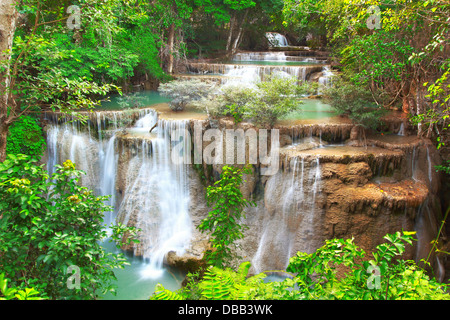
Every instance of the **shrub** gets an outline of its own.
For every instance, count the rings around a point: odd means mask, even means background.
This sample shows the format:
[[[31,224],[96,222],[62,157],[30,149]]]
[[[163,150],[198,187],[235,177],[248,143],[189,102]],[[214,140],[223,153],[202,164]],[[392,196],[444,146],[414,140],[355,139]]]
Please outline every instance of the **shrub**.
[[[108,236],[103,221],[103,213],[112,209],[104,203],[109,197],[96,197],[91,190],[77,184],[82,172],[75,169],[75,165],[68,159],[62,166],[56,166],[56,171],[50,178],[42,166],[29,156],[9,154],[4,162],[0,164],[0,239],[0,264],[5,275],[17,289],[33,288],[40,293],[42,298],[61,299],[95,299],[100,294],[115,290],[113,269],[122,267],[127,263],[123,255],[104,252],[99,242]],[[74,288],[68,285],[69,278],[68,271],[69,266],[77,266],[80,270],[80,284]],[[116,242],[127,231],[134,235],[133,229],[119,225],[113,227],[113,238]]]
[[[158,89],[162,96],[168,97],[173,100],[169,103],[171,109],[174,111],[183,111],[188,104],[206,97],[211,94],[214,89],[214,85],[197,79],[193,80],[176,80],[161,84]]]
[[[268,80],[256,83],[254,87],[231,85],[222,86],[219,90],[212,95],[195,103],[198,107],[205,110],[211,115],[217,117],[224,116],[232,116],[237,120],[247,119],[254,122],[257,126],[264,127],[272,127],[278,119],[298,108],[301,103],[298,91],[298,87],[294,78],[290,77],[273,77]]]
[[[414,232],[397,232],[384,236],[386,242],[378,245],[372,254],[372,259],[366,256],[366,252],[357,246],[352,239],[335,239],[327,240],[323,246],[311,254],[300,252],[290,259],[286,272],[290,277],[282,281],[264,282],[265,274],[261,273],[251,277],[247,277],[247,273],[250,266],[249,262],[242,263],[238,271],[213,267],[207,269],[203,278],[195,282],[189,282],[189,286],[172,292],[159,285],[151,299],[197,299],[220,300],[229,299],[262,300],[381,300],[387,299],[392,300],[396,299],[419,300],[427,299],[438,300],[450,300],[450,295],[446,292],[448,285],[440,283],[435,279],[428,276],[425,270],[420,267],[413,261],[400,259],[405,251],[405,244],[412,244]]]
[[[246,104],[245,111],[246,117],[252,119],[256,125],[263,127],[272,127],[278,119],[295,110],[300,106],[301,102],[297,92],[296,78],[291,77],[272,77],[270,80],[257,83],[257,92],[253,99]]]
[[[8,135],[7,139],[7,143],[6,152],[13,154],[25,154],[36,157],[40,157],[41,156],[46,144],[46,142],[43,136],[41,128],[33,117],[29,116],[22,116],[10,126]]]
[[[334,79],[333,86],[324,89],[323,94],[324,101],[334,107],[338,114],[348,116],[356,124],[365,128],[376,129],[380,124],[380,119],[387,111],[381,106],[379,106],[375,103],[370,90],[362,85],[356,85],[342,76],[336,76]]]

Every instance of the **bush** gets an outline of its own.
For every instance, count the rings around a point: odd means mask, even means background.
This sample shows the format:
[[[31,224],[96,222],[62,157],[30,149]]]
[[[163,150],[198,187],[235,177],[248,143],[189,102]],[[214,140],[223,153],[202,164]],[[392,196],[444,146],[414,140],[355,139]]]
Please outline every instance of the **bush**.
[[[301,103],[297,84],[295,79],[291,77],[273,77],[268,80],[256,83],[254,87],[231,85],[223,86],[216,92],[207,98],[204,98],[195,103],[199,108],[206,110],[211,115],[215,117],[226,116],[231,116],[238,122],[243,119],[249,120],[261,127],[272,127],[278,119],[295,110],[299,107]]]
[[[301,103],[300,99],[297,93],[296,79],[292,77],[272,77],[270,80],[257,83],[257,92],[253,99],[246,104],[245,111],[245,117],[252,119],[255,124],[262,127],[272,127],[278,119],[297,109]]]
[[[10,126],[8,135],[7,139],[7,143],[6,152],[12,154],[26,154],[35,157],[39,157],[41,156],[46,144],[41,128],[33,117],[29,116],[22,116]]]
[[[15,288],[24,290],[31,287],[40,293],[42,298],[61,299],[94,299],[108,291],[115,292],[113,268],[122,268],[127,262],[121,254],[106,253],[99,243],[107,236],[103,220],[103,212],[112,210],[104,203],[109,197],[96,197],[91,190],[77,184],[82,172],[75,169],[75,165],[68,159],[62,166],[56,166],[56,171],[50,178],[41,165],[27,155],[13,155],[9,154],[4,162],[0,164],[0,226],[0,264],[5,275]],[[72,287],[68,285],[69,278],[68,269],[71,265],[80,268],[80,286]],[[118,225],[113,227],[113,239],[117,241],[127,230],[133,234],[135,230]]]
[[[169,103],[171,109],[174,111],[183,111],[188,104],[202,99],[207,97],[214,89],[214,85],[197,79],[193,80],[176,80],[169,82],[161,84],[158,89],[162,96],[168,97],[173,100]]]
[[[338,114],[347,116],[356,124],[365,128],[376,129],[380,124],[380,119],[387,111],[381,106],[379,106],[375,103],[370,90],[362,85],[356,85],[342,76],[338,76],[334,78],[332,87],[325,88],[322,95],[324,102],[329,104],[336,109]]]
[[[439,283],[436,279],[428,277],[425,270],[416,265],[414,261],[402,260],[401,257],[405,251],[405,244],[412,244],[414,232],[397,232],[384,236],[386,242],[378,245],[370,257],[366,257],[366,252],[357,246],[352,239],[335,239],[327,240],[323,246],[311,254],[299,252],[291,259],[285,273],[291,276],[283,281],[264,282],[265,273],[258,274],[251,277],[246,277],[251,263],[247,262],[242,263],[238,271],[213,267],[207,269],[203,278],[196,282],[189,281],[187,287],[172,292],[159,285],[151,299],[202,299],[215,300],[234,299],[257,300],[392,300],[422,300],[426,299],[439,300],[450,300],[450,295],[446,292],[448,285]]]

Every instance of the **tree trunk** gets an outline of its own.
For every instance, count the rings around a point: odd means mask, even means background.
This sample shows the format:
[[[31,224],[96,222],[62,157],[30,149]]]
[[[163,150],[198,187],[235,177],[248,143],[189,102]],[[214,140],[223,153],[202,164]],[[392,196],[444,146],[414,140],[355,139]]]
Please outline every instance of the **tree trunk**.
[[[226,48],[226,52],[229,52],[232,40],[233,30],[234,32],[235,19],[234,15],[232,15],[230,21],[230,27],[227,42]]]
[[[410,111],[410,96],[409,98],[410,90],[410,83],[406,81],[403,86],[401,90],[402,90],[402,109],[404,113],[409,113]]]
[[[168,68],[167,70],[169,74],[172,74],[173,73],[174,61],[174,57],[173,53],[174,47],[175,29],[175,25],[176,24],[172,23],[169,28],[168,42],[169,56]]]
[[[248,9],[245,10],[244,16],[240,24],[239,31],[234,41],[233,46],[231,49],[231,55],[233,55],[236,53],[239,42],[240,44],[240,39],[241,39],[244,27],[244,26],[248,12]]]
[[[6,157],[6,139],[9,127],[11,123],[8,118],[8,105],[10,97],[10,90],[9,88],[11,80],[10,68],[11,56],[11,52],[14,34],[16,27],[17,15],[17,11],[15,7],[16,0],[2,0],[0,4],[0,59],[3,61],[7,61],[6,70],[0,73],[0,162],[4,161]]]

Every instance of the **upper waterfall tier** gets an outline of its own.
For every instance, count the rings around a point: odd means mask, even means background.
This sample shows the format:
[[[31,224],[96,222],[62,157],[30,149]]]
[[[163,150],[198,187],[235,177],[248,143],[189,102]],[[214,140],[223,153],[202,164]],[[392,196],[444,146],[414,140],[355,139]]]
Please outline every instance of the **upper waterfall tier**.
[[[277,65],[255,64],[221,63],[220,64],[212,63],[190,62],[187,66],[189,72],[202,75],[215,75],[224,76],[221,82],[226,83],[235,79],[245,82],[262,81],[266,80],[268,76],[275,74],[282,74],[292,76],[301,81],[306,81],[313,73],[322,71],[323,65],[318,64],[298,65]]]
[[[316,54],[308,55],[297,55],[282,51],[278,52],[274,52],[270,51],[271,52],[240,52],[235,54],[232,59],[234,61],[287,61],[296,62],[319,63],[326,63],[327,59],[327,56],[317,56]]]

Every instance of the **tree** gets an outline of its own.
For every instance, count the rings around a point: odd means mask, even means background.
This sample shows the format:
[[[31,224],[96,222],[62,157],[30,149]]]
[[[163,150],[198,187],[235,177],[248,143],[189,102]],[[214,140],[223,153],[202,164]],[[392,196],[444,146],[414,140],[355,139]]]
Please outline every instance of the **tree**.
[[[10,69],[11,62],[13,39],[16,27],[17,13],[15,0],[6,0],[1,2],[0,9],[0,64],[1,62],[0,71],[0,149],[0,161],[3,161],[6,157],[6,148],[8,128],[12,122],[12,118],[8,118],[8,106],[10,102],[10,91],[8,90],[11,80],[11,67]]]
[[[205,98],[214,91],[214,85],[197,79],[193,80],[176,80],[161,84],[157,90],[164,96],[172,99],[169,103],[171,109],[175,111],[183,111],[188,104]]]
[[[0,63],[2,90],[2,97],[0,109],[0,162],[6,158],[6,150],[7,134],[10,126],[21,117],[32,112],[39,112],[43,109],[50,109],[54,111],[73,112],[82,109],[91,109],[99,103],[99,99],[94,99],[93,95],[103,96],[112,90],[119,91],[118,87],[111,84],[98,84],[79,77],[69,78],[64,75],[55,61],[73,58],[70,50],[51,50],[57,48],[54,41],[47,37],[48,33],[44,27],[62,21],[66,21],[67,17],[52,21],[47,20],[46,14],[51,16],[51,12],[44,9],[42,3],[31,0],[20,4],[22,9],[30,13],[30,18],[34,23],[29,31],[26,26],[17,32],[22,34],[17,36],[14,42],[12,41],[15,31],[15,20],[17,16],[17,9],[18,3],[9,0],[2,9],[5,37],[2,37],[2,59]]]
[[[348,0],[333,1],[329,0],[308,0],[297,2],[288,0],[284,9],[286,21],[302,26],[313,24],[306,19],[314,13],[327,29],[328,42],[332,45],[336,58],[341,60],[341,69],[351,74],[356,85],[364,85],[371,91],[374,101],[381,106],[381,101],[388,107],[396,107],[416,117],[417,132],[420,137],[425,134],[429,136],[438,123],[445,123],[445,121],[433,122],[446,114],[445,107],[433,101],[430,108],[427,100],[436,95],[434,89],[446,87],[434,84],[445,83],[450,45],[448,13],[450,9],[450,4],[445,0],[423,1],[407,1],[371,0],[361,4]],[[424,87],[428,87],[428,96]],[[377,99],[383,96],[383,101]]]
[[[357,125],[361,127],[358,129],[369,129],[376,130],[381,123],[381,117],[385,114],[387,110],[377,105],[373,98],[373,96],[366,86],[356,84],[350,79],[342,75],[334,77],[333,86],[325,89],[323,93],[324,102],[328,103],[336,110],[338,115],[346,115]]]
[[[247,206],[254,206],[254,203],[244,198],[240,189],[243,179],[242,177],[244,173],[251,173],[251,167],[245,167],[241,169],[229,166],[223,166],[220,180],[216,181],[213,186],[208,186],[206,191],[207,202],[209,206],[213,206],[213,210],[208,213],[208,217],[202,220],[198,228],[201,232],[210,232],[210,237],[211,249],[205,253],[206,259],[209,265],[213,265],[219,267],[229,266],[232,261],[238,256],[234,251],[237,247],[236,241],[243,238],[242,230],[246,227],[241,224],[241,220],[244,216],[243,211]]]

